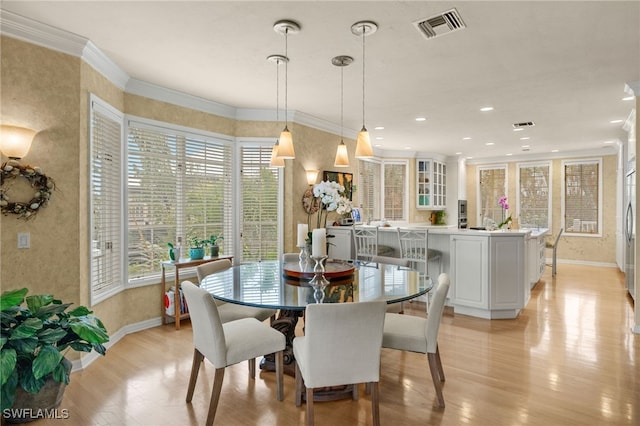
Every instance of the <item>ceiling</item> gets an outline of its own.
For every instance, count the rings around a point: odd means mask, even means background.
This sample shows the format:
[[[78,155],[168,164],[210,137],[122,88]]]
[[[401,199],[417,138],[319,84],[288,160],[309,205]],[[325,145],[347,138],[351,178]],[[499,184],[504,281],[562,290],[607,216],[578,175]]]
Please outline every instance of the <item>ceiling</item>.
[[[601,150],[626,137],[622,127],[635,103],[623,100],[625,83],[640,82],[640,1],[429,2],[419,1],[328,1],[256,1],[128,1],[3,1],[1,8],[87,38],[124,70],[129,77],[239,108],[271,109],[275,120],[276,94],[276,65],[266,59],[268,55],[285,53],[285,38],[273,30],[274,23],[285,18],[299,23],[302,31],[288,36],[288,109],[340,125],[340,69],[330,63],[335,55],[350,55],[356,60],[344,70],[344,135],[352,137],[362,124],[362,39],[351,33],[351,25],[364,19],[376,22],[379,30],[366,38],[366,123],[378,150],[407,150],[479,158],[543,154],[559,149],[560,154],[578,150]],[[455,8],[467,27],[427,40],[412,23]],[[284,67],[280,66],[280,120],[284,109]],[[536,125],[516,132],[512,124],[532,121]],[[482,106],[493,106],[492,112],[480,112]]]

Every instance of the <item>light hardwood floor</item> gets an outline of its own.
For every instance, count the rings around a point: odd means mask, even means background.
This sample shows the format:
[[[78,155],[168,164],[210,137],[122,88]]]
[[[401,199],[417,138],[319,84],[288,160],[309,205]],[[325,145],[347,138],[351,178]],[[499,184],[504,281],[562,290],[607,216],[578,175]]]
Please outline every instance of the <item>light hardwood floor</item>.
[[[528,305],[516,320],[484,320],[445,312],[440,333],[440,347],[446,378],[444,389],[446,408],[438,410],[425,355],[383,349],[380,389],[380,412],[382,425],[581,425],[640,425],[640,335],[632,335],[632,303],[624,288],[624,276],[617,269],[560,264],[556,279],[551,280],[550,267],[534,289]],[[192,353],[190,324],[187,320],[179,332],[170,325],[128,335],[84,371],[73,374],[61,407],[69,410],[69,420],[39,420],[36,425],[203,425],[206,416],[214,369],[207,361],[201,370],[192,405],[185,403]],[[302,425],[305,420],[304,405],[298,409],[294,403],[294,378],[285,375],[285,401],[276,401],[274,373],[260,372],[254,381],[249,379],[246,362],[227,369],[216,419],[217,425]],[[371,425],[370,401],[361,384],[360,400],[315,403],[316,425]],[[407,314],[424,315],[424,304],[410,304]]]

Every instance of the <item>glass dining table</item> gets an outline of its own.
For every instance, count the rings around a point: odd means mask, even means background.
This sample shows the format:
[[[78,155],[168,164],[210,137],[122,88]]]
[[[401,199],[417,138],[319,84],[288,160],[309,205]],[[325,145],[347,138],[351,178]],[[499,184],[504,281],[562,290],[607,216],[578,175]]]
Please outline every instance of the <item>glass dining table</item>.
[[[303,313],[308,304],[315,303],[314,290],[309,283],[315,274],[313,265],[308,263],[271,261],[241,264],[205,277],[199,285],[207,291],[216,299],[221,301],[255,307],[279,309],[278,318],[272,322],[272,326],[285,334],[287,345],[284,356],[285,372],[292,374],[293,362],[292,344],[298,319]],[[324,290],[323,303],[359,302],[378,300],[384,300],[389,304],[407,301],[425,294],[433,288],[433,280],[418,271],[396,265],[372,262],[327,260],[325,264],[325,277],[329,281]],[[268,355],[260,368],[273,369],[272,360]]]

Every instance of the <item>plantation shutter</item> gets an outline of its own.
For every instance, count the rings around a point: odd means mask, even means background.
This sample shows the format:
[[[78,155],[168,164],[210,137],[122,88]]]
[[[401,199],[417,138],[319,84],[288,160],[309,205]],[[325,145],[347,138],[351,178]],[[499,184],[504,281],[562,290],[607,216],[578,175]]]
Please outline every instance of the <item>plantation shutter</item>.
[[[358,193],[359,195],[359,205],[363,210],[361,220],[365,222],[373,218],[380,216],[379,210],[381,195],[380,189],[381,187],[381,164],[376,162],[360,160],[359,165]]]
[[[599,234],[599,198],[600,164],[599,160],[594,161],[576,162],[566,162],[564,165],[564,214],[565,232],[570,233],[595,234]]]
[[[404,220],[406,208],[405,203],[407,191],[406,182],[406,172],[407,168],[406,164],[384,163],[384,218],[388,220]]]
[[[123,136],[123,115],[100,99],[92,95],[90,101],[90,180],[90,194],[91,212],[90,216],[91,256],[90,284],[91,288],[91,304],[93,305],[116,293],[124,288],[122,265],[122,159],[121,151]]]
[[[535,164],[529,165],[519,165],[519,220],[520,226],[547,228],[551,227],[550,214],[550,168],[549,164]]]
[[[278,224],[279,188],[280,177],[278,168],[270,167],[271,146],[241,146],[241,186],[242,208],[242,261],[277,260],[279,251],[279,228]]]
[[[221,253],[233,253],[231,168],[232,162],[231,146],[207,136],[188,133],[174,129],[131,120],[129,124],[128,143],[128,254],[129,282],[159,275],[161,261],[167,259],[168,242],[182,245],[181,257],[187,258],[191,239],[203,240],[213,234],[223,237]]]

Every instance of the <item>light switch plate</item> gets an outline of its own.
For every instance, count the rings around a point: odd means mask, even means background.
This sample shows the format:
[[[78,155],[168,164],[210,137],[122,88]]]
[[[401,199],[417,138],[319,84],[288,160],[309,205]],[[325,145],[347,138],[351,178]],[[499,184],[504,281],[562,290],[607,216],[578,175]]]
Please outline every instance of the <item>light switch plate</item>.
[[[18,233],[18,248],[21,249],[26,249],[30,248],[30,233]]]

